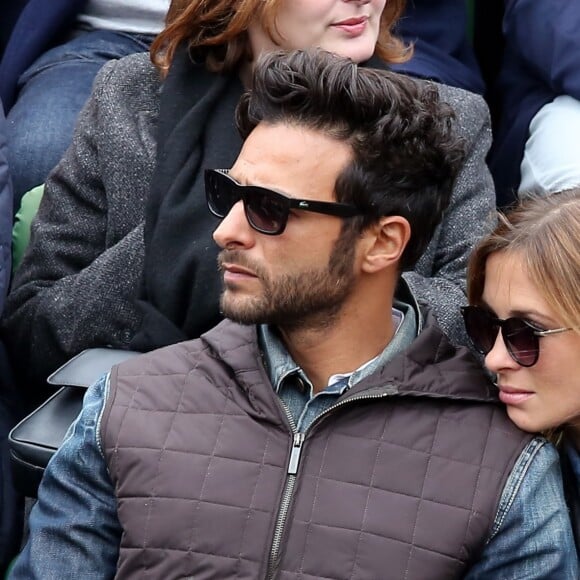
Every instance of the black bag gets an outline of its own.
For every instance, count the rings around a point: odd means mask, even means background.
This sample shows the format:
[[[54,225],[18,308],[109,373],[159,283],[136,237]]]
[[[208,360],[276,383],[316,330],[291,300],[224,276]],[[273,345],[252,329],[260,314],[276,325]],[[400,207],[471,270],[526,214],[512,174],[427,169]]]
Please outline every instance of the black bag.
[[[49,460],[61,444],[68,429],[81,410],[83,398],[87,388],[117,364],[140,353],[132,351],[106,348],[96,348],[83,351],[51,374],[47,380],[50,385],[61,388],[46,401],[14,427],[9,434],[9,443],[14,482],[17,489],[29,497],[36,497],[38,486]]]

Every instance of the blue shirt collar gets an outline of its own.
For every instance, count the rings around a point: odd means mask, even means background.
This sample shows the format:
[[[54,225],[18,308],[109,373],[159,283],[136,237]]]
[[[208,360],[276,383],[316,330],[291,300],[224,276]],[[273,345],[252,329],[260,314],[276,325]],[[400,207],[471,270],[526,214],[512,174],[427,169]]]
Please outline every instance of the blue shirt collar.
[[[385,365],[399,353],[409,346],[416,337],[418,332],[418,315],[412,306],[404,302],[395,300],[392,311],[395,330],[395,334],[380,355],[365,363],[352,373],[334,375],[330,377],[326,392],[336,392],[341,394],[365,377],[370,376],[376,369]],[[266,368],[272,384],[277,392],[283,380],[292,373],[297,373],[306,384],[312,389],[312,384],[306,375],[289,354],[276,329],[266,325],[258,325],[258,337],[263,354]]]

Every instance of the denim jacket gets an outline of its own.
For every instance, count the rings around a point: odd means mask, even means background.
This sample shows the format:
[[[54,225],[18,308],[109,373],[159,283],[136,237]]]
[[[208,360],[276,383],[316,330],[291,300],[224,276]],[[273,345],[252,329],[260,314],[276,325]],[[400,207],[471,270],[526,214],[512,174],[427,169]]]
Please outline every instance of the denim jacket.
[[[82,412],[71,426],[62,446],[49,463],[39,490],[38,500],[30,515],[30,538],[9,577],[13,580],[92,580],[114,578],[122,531],[117,516],[115,492],[108,474],[100,439],[100,423],[109,387],[107,377],[103,377],[86,392]],[[466,576],[469,580],[482,579],[490,580],[535,579],[575,580],[578,576],[578,565],[572,532],[564,499],[558,454],[553,446],[544,439],[537,437],[532,440],[520,455],[505,485],[491,532],[484,550]],[[399,336],[381,355],[348,377],[333,377],[329,390],[313,396],[310,382],[306,383],[308,393],[300,409],[297,395],[280,386],[289,369],[294,364],[289,355],[278,349],[271,335],[262,332],[262,341],[266,340],[270,371],[276,389],[284,405],[292,411],[298,425],[309,415],[315,415],[327,407],[329,396],[338,396],[348,384],[392,356],[396,343],[403,349],[408,327],[415,324],[412,310],[407,308],[402,316],[396,316]]]

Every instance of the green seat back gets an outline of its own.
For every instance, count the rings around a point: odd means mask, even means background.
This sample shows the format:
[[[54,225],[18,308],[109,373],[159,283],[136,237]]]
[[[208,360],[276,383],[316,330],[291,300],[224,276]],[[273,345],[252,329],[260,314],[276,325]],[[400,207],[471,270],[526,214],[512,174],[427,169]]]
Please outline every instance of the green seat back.
[[[23,196],[19,210],[16,215],[12,233],[12,270],[14,272],[21,262],[30,238],[30,225],[37,212],[44,190],[44,185],[40,185],[30,190]]]

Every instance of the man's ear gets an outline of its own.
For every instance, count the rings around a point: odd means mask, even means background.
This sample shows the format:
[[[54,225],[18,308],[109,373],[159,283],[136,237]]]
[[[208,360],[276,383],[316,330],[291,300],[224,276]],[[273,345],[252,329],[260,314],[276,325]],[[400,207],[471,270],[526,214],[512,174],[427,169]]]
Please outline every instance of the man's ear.
[[[365,251],[362,260],[362,271],[369,273],[374,273],[387,268],[393,268],[398,269],[401,256],[409,241],[411,234],[411,228],[407,219],[401,216],[384,216],[376,223],[370,226],[363,236],[368,237]]]

